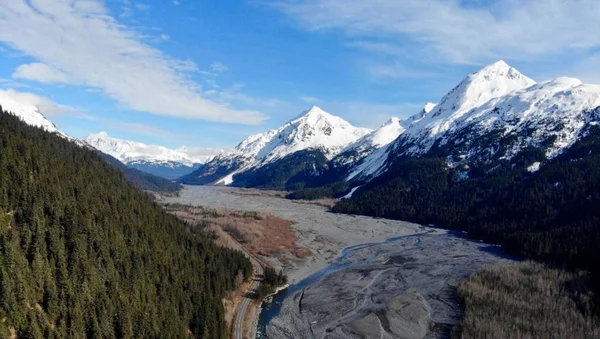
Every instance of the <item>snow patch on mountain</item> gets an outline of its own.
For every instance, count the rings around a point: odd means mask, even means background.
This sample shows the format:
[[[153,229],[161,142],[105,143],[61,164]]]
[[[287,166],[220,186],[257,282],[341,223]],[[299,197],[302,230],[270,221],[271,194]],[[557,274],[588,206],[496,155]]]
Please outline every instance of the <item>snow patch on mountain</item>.
[[[345,150],[353,150],[362,151],[367,149],[383,147],[396,139],[406,129],[402,126],[400,118],[391,118],[379,128],[370,133],[348,146]]]

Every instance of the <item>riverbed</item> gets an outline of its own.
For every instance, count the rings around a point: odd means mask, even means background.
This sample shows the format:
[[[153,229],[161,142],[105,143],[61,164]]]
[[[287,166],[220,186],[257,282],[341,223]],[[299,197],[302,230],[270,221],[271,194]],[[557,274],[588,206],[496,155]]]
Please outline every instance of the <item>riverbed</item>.
[[[484,265],[496,263],[507,259],[497,247],[468,239],[461,234],[399,221],[329,213],[324,207],[299,203],[272,196],[240,195],[238,189],[223,187],[190,186],[185,188],[179,197],[166,198],[170,202],[253,211],[266,211],[296,222],[293,227],[298,234],[301,246],[311,249],[313,256],[293,261],[284,268],[292,283],[289,288],[275,297],[273,302],[261,312],[258,334],[263,338],[446,338],[463,316],[456,297],[456,288],[460,281]]]

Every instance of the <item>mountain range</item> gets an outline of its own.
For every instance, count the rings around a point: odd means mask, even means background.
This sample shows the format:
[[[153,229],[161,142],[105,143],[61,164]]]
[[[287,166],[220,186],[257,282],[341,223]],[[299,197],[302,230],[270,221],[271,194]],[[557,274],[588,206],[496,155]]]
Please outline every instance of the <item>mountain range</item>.
[[[404,130],[399,119],[393,118],[375,130],[356,127],[341,118],[326,112],[317,106],[314,106],[281,127],[262,134],[253,135],[242,141],[233,152],[224,153],[216,157],[200,169],[180,179],[183,183],[196,184],[215,184],[277,188],[286,188],[301,178],[305,179],[317,177],[329,171],[330,165],[340,167],[355,164],[375,151],[393,141]],[[276,174],[281,168],[284,173]],[[258,176],[262,176],[262,180],[256,180]]]
[[[281,127],[262,134],[253,135],[244,140],[231,152],[220,154],[196,171],[181,178],[180,182],[187,184],[215,184],[292,190],[320,187],[342,182],[348,183],[342,186],[346,192],[386,172],[398,158],[419,157],[433,153],[445,156],[448,168],[462,168],[462,178],[470,176],[469,168],[478,164],[490,164],[502,161],[509,163],[524,151],[535,149],[540,152],[526,167],[531,171],[535,171],[585,135],[588,127],[598,123],[597,108],[600,104],[600,86],[584,84],[578,79],[564,77],[537,83],[503,61],[499,61],[469,75],[439,100],[437,104],[427,103],[420,112],[404,120],[393,118],[376,130],[355,127],[342,119],[328,113],[317,107],[313,107]]]
[[[191,148],[184,146],[177,149],[171,149],[163,146],[153,145],[148,145],[143,143],[110,137],[106,132],[98,132],[90,135],[84,139],[86,143],[99,150],[114,157],[129,167],[138,169],[148,173],[164,177],[168,179],[175,179],[191,172],[197,169],[203,164],[211,160],[217,155],[223,152],[223,150],[204,148]]]

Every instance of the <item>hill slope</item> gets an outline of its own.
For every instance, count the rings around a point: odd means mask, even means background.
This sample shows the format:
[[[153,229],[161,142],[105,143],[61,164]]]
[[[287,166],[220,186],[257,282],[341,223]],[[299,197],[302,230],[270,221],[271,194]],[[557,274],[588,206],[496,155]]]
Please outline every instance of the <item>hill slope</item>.
[[[9,91],[0,91],[0,111],[4,110],[17,117],[22,121],[31,126],[38,127],[46,131],[57,135],[78,145],[90,149],[90,145],[86,142],[70,136],[60,130],[49,120],[45,117],[35,105],[30,104],[12,96]],[[105,154],[105,159],[112,165],[121,170],[130,181],[140,189],[167,192],[174,192],[179,190],[180,186],[166,179],[149,174],[139,170],[135,170],[122,165],[119,161]]]
[[[180,190],[182,186],[167,179],[160,176],[155,175],[133,168],[129,167],[110,155],[97,151],[102,158],[111,165],[120,170],[131,183],[139,189],[148,191],[161,192],[176,192]]]
[[[0,113],[0,303],[0,337],[9,337],[12,329],[18,337],[29,338],[53,337],[58,338],[181,338],[191,334],[198,338],[226,338],[221,300],[225,293],[234,287],[235,277],[240,273],[247,278],[251,273],[251,264],[241,253],[217,247],[200,229],[194,228],[166,213],[125,179],[123,175],[94,152],[58,136],[27,125],[13,115]]]

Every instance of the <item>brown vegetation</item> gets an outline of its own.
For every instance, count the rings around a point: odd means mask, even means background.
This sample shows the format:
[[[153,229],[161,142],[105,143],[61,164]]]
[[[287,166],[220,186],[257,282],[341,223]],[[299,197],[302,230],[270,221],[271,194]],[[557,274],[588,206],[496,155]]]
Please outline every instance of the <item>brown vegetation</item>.
[[[303,258],[312,254],[308,249],[296,246],[297,237],[296,233],[292,228],[293,222],[282,219],[270,213],[239,211],[217,208],[219,209],[175,204],[169,204],[164,207],[170,212],[200,228],[208,228],[215,233],[218,244],[228,247],[235,247],[228,238],[222,236],[224,232],[235,239],[245,250],[257,257],[264,256],[273,257],[284,263],[289,259],[290,255],[294,257]]]
[[[456,337],[469,338],[600,338],[600,320],[592,314],[594,296],[590,289],[590,276],[584,272],[574,273],[552,268],[540,263],[530,262],[513,262],[487,267],[474,274],[459,286],[458,293],[465,310],[465,314],[461,328],[456,330]]]

